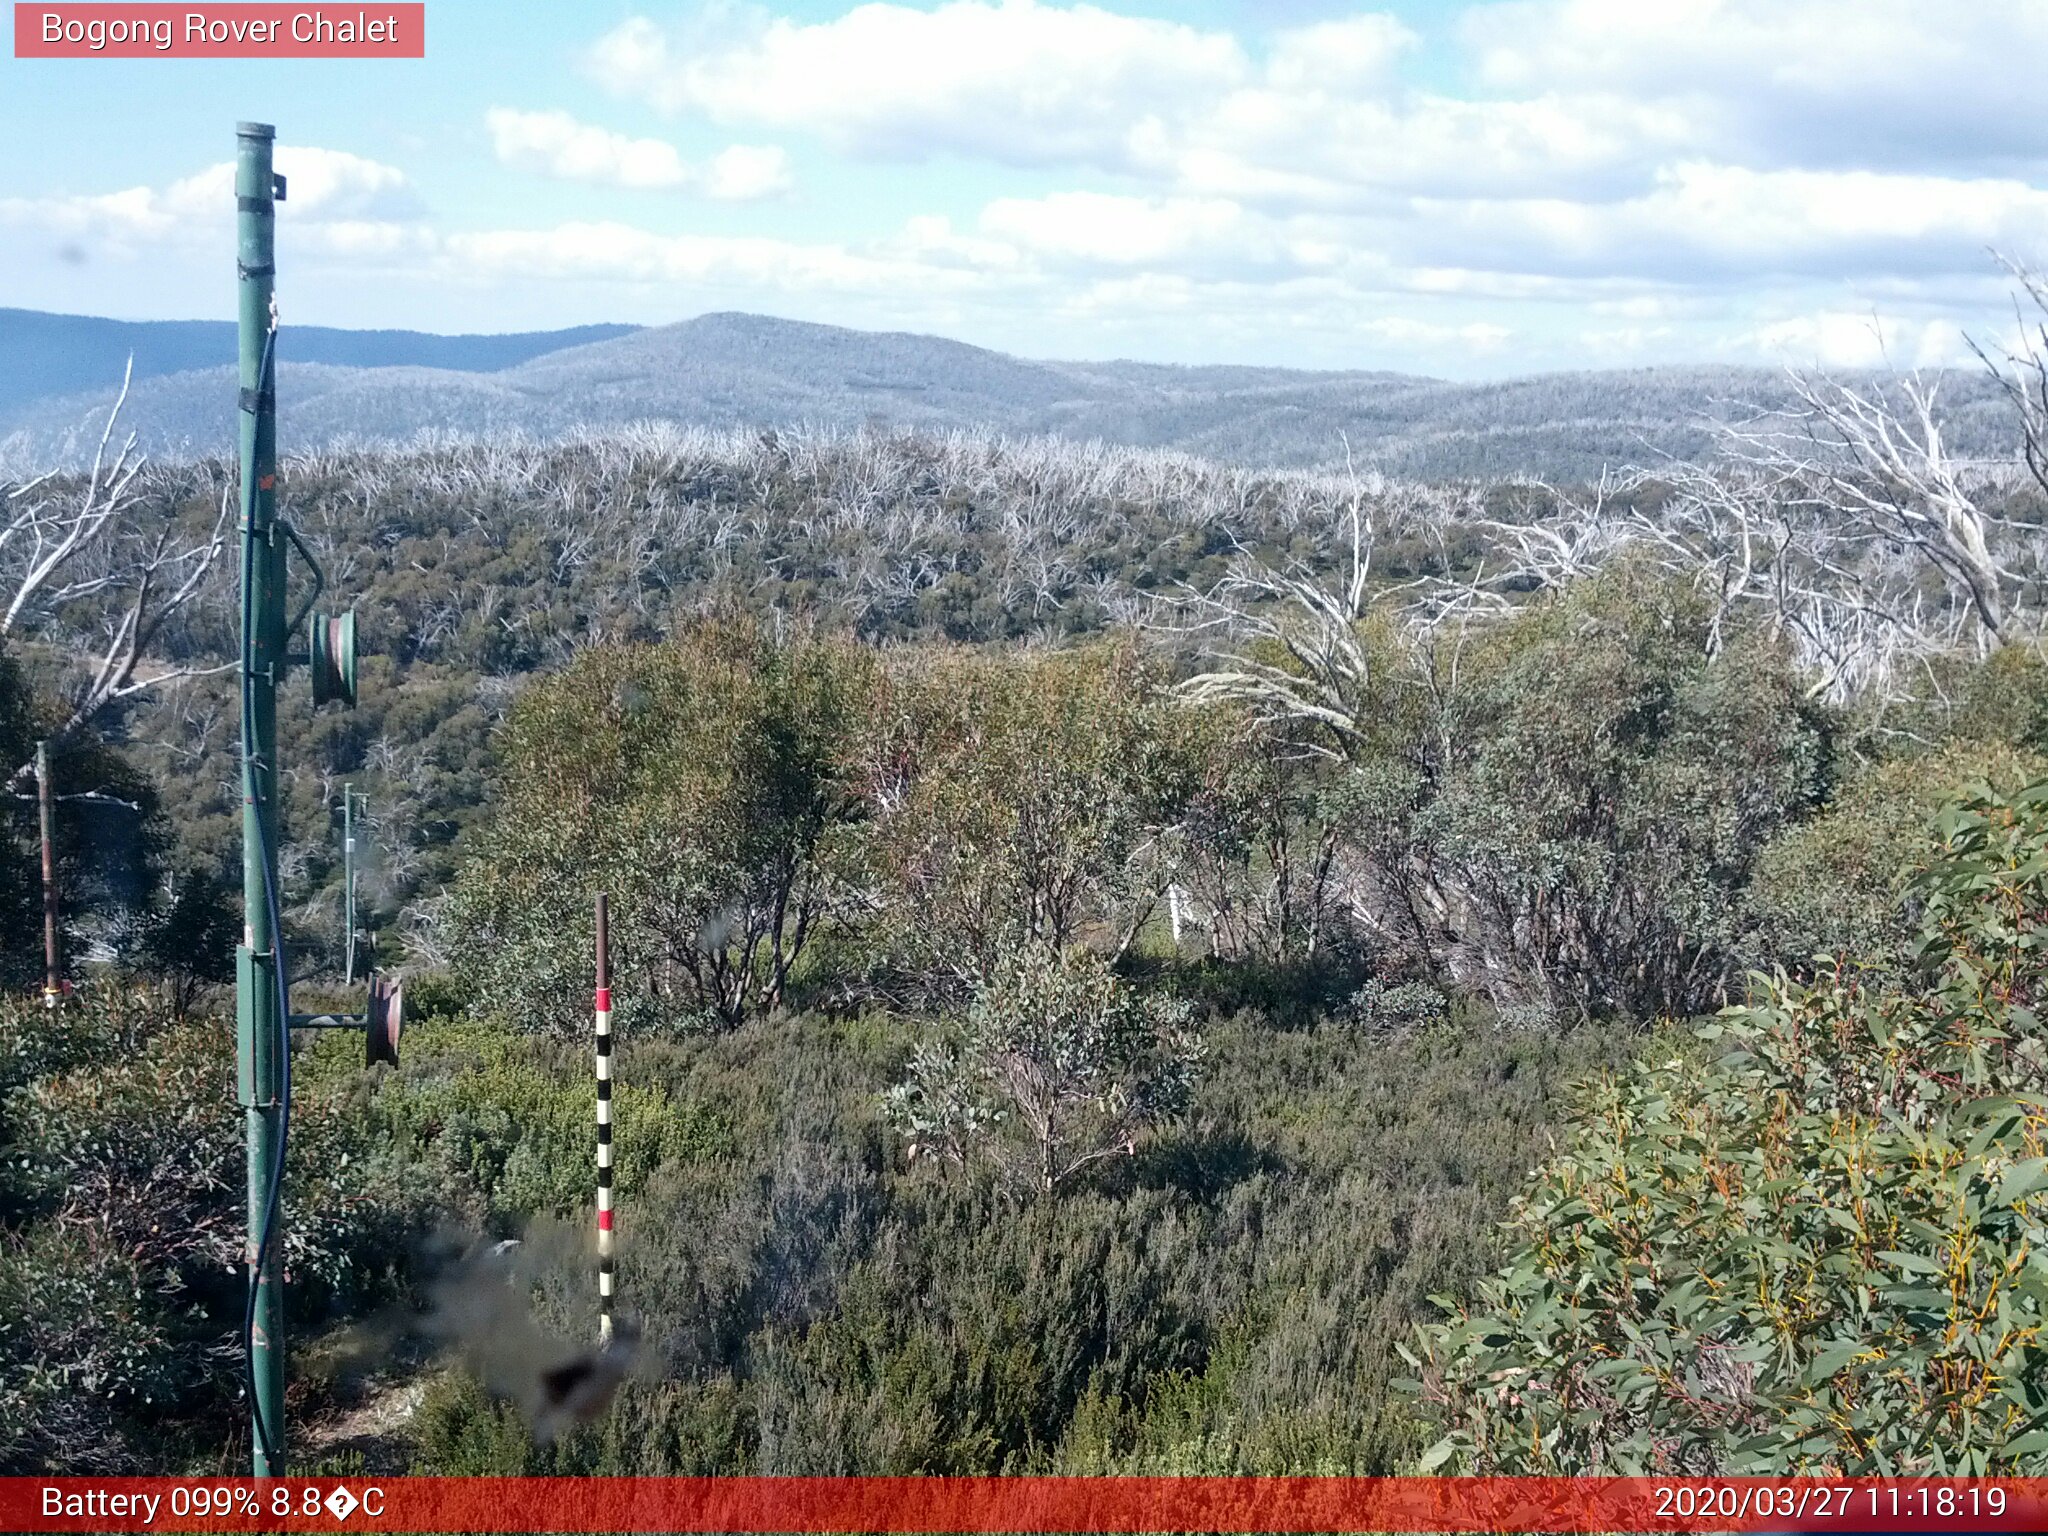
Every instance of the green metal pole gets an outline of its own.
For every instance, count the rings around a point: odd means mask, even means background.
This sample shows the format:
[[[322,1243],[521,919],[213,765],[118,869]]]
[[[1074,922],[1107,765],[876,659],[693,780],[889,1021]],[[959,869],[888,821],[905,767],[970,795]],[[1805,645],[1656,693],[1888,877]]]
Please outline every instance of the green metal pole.
[[[249,1224],[245,1262],[255,1271],[283,1132],[276,974],[278,959],[267,894],[276,874],[276,691],[285,665],[284,544],[276,529],[276,470],[273,332],[274,230],[273,127],[245,122],[237,129],[237,170],[240,394],[238,419],[243,562],[242,622],[245,651],[244,875],[245,933],[238,959],[238,1081],[246,1132]],[[273,1230],[256,1277],[250,1348],[253,1474],[265,1478],[284,1474],[282,1232]]]

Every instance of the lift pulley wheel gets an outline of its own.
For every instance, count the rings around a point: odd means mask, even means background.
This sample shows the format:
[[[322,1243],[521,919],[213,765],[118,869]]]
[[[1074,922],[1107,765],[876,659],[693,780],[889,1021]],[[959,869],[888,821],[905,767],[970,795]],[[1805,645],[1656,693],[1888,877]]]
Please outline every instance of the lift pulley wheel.
[[[382,1061],[396,1067],[399,1061],[398,1048],[404,1020],[403,978],[376,974],[370,979],[366,1025],[366,1067]]]
[[[316,706],[338,701],[351,710],[357,703],[357,663],[355,617],[353,610],[339,615],[316,613],[312,616],[309,655],[313,701]]]

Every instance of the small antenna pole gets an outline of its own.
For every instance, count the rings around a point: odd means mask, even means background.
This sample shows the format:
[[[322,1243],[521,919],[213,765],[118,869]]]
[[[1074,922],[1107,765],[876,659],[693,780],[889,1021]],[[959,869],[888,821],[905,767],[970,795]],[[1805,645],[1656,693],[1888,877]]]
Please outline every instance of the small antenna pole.
[[[611,996],[609,982],[608,895],[600,892],[596,897],[595,922],[596,978],[595,1003],[595,1049],[597,1154],[597,1215],[599,1322],[599,1343],[610,1344],[613,1332],[614,1273],[613,1162],[611,1100]]]
[[[350,785],[344,783],[344,880],[345,984],[352,986],[357,950],[355,839],[353,828],[353,805],[356,797]]]
[[[38,740],[35,763],[39,808],[45,961],[44,1005],[48,1009],[57,1009],[62,995],[58,894],[54,850],[53,792],[46,740]]]

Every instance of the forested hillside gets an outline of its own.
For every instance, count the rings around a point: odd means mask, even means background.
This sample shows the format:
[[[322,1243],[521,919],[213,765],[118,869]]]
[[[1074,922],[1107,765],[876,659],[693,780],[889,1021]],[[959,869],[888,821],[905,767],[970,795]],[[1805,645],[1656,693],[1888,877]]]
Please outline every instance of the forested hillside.
[[[368,952],[409,974],[422,1017],[394,1070],[333,1035],[302,1045],[286,1203],[303,1462],[457,1472],[2015,1471],[2042,1455],[2048,1120],[2036,940],[2048,754],[2040,429],[2020,395],[1997,458],[1956,457],[1915,383],[1804,382],[1773,422],[1717,438],[1714,455],[1575,486],[1298,471],[988,432],[665,429],[299,454],[283,467],[283,510],[363,617],[361,707],[314,712],[295,673],[282,725],[288,953],[305,1000],[337,998],[341,786],[366,792]],[[63,880],[76,996],[51,1018],[21,995],[0,1010],[0,1465],[203,1469],[235,1460],[241,1182],[223,994],[240,917],[228,471],[216,460],[9,484],[39,547],[95,506],[119,534],[50,577],[17,542],[0,686],[7,770],[56,736]],[[620,1305],[641,1332],[633,1373],[592,1424],[553,1426],[537,1383],[592,1335],[590,961],[596,891],[614,922]],[[0,861],[10,985],[37,977],[31,819]]]
[[[285,447],[312,452],[364,441],[410,443],[424,432],[490,442],[655,423],[742,428],[983,430],[1185,451],[1245,465],[1329,469],[1350,463],[1409,479],[1525,477],[1584,482],[1624,466],[1711,455],[1716,425],[1789,403],[1790,383],[1769,368],[1701,367],[1556,374],[1469,384],[1389,373],[1026,360],[932,336],[865,332],[744,314],[714,314],[574,346],[568,337],[441,338],[285,331],[279,355]],[[15,385],[0,397],[0,464],[83,463],[90,455],[123,368],[101,345],[77,354],[105,360],[87,389],[74,361],[55,374],[0,350]],[[209,458],[233,437],[231,353],[216,351],[217,365],[139,379],[126,416],[156,457]],[[1990,379],[1965,371],[1945,381],[1945,416],[1955,452],[1996,453],[2002,444],[2001,395]],[[379,366],[344,366],[371,355]]]
[[[120,321],[0,307],[0,417],[33,401],[102,391],[132,364],[134,379],[141,380],[232,365],[237,352],[236,328],[232,321]],[[297,326],[292,333],[295,355],[303,361],[354,368],[428,367],[466,372],[483,372],[510,367],[542,354],[630,333],[632,326],[599,325],[542,333],[448,336],[402,331],[361,331]]]

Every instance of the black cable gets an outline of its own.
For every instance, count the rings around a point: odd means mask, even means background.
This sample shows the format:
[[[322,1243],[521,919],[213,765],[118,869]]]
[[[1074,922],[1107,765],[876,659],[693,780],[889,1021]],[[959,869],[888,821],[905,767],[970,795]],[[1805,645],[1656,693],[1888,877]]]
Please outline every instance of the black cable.
[[[262,807],[256,800],[255,720],[253,678],[255,615],[251,614],[243,636],[241,664],[242,763],[245,785],[250,796],[265,879],[265,900],[271,933],[277,1016],[277,1046],[282,1074],[278,1107],[279,1132],[254,1260],[249,1272],[242,1335],[246,1382],[257,1439],[274,1473],[282,1469],[281,1438],[264,1417],[256,1376],[254,1353],[255,1315],[261,1276],[275,1235],[289,1132],[291,1065],[289,990],[283,927],[275,880],[273,850]],[[257,544],[253,534],[256,488],[245,487],[246,504],[242,572],[244,598],[252,589]],[[259,371],[258,402],[274,387],[274,350],[277,330],[271,326]]]

